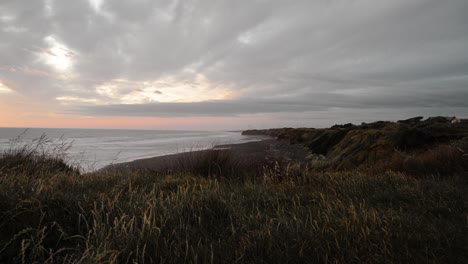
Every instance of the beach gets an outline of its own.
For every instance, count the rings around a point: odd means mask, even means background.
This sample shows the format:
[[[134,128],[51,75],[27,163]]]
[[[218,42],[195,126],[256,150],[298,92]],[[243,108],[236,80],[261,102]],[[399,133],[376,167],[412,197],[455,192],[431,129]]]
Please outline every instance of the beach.
[[[190,160],[214,152],[220,153],[232,156],[243,161],[249,161],[254,162],[261,166],[266,163],[272,163],[276,162],[283,163],[298,162],[303,161],[305,157],[310,153],[300,144],[290,144],[289,141],[279,140],[272,138],[262,140],[236,144],[226,144],[216,145],[212,148],[201,150],[191,151],[168,155],[154,157],[134,160],[130,162],[118,163],[107,166],[101,170],[126,170],[145,170],[162,171],[176,167],[183,161]]]
[[[216,145],[241,143],[260,140],[268,137],[255,135],[241,135],[241,131],[186,131],[164,130],[128,130],[106,129],[73,129],[51,128],[33,128],[29,129],[17,128],[0,128],[0,151],[10,149],[22,148],[24,146],[35,148],[66,160],[69,165],[79,166],[82,172],[90,172],[99,170],[110,164],[130,162],[135,160],[174,154],[182,152],[212,148]]]

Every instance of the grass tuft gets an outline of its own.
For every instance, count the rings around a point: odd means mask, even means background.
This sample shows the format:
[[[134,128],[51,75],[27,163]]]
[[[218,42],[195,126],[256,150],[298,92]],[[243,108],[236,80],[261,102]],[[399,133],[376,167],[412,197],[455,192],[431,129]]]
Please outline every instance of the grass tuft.
[[[40,138],[34,139],[32,143],[21,146],[12,146],[11,148],[4,150],[0,153],[0,177],[17,174],[29,175],[31,177],[40,177],[45,174],[56,173],[62,173],[75,175],[79,174],[79,169],[69,165],[65,162],[67,150],[71,147],[71,143],[66,141],[56,144],[52,144],[54,143],[43,134]]]

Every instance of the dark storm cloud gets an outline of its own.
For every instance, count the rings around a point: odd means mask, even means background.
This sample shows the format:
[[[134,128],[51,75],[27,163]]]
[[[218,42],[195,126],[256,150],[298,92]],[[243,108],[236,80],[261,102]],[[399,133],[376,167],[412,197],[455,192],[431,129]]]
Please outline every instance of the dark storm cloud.
[[[157,80],[168,76],[183,82],[193,82],[199,74],[211,82],[234,90],[235,98],[229,100],[189,103],[114,104],[57,106],[57,111],[87,115],[156,116],[224,116],[263,113],[299,113],[337,109],[362,109],[368,111],[383,109],[400,109],[403,116],[408,108],[421,109],[458,108],[468,115],[468,2],[464,0],[414,0],[374,1],[368,0],[346,1],[305,0],[301,1],[151,1],[147,0],[131,1],[118,0],[88,1],[46,0],[42,1],[5,0],[0,3],[0,79],[22,94],[53,103],[58,96],[71,96],[107,100],[103,94],[97,92],[96,87],[118,78],[136,82]],[[73,52],[72,77],[65,78],[38,59],[38,52],[49,47],[45,38],[50,36]],[[128,87],[115,92],[122,95],[138,88]],[[164,97],[168,91],[157,88],[154,92]]]

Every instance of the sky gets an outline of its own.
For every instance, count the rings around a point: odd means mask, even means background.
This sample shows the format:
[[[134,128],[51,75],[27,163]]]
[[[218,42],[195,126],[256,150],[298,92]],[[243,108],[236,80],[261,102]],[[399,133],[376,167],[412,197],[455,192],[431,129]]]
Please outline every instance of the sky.
[[[282,127],[323,127],[336,124],[405,119],[415,116],[468,116],[468,1],[464,0],[257,0],[179,0],[0,0],[0,127],[52,127],[218,130]]]

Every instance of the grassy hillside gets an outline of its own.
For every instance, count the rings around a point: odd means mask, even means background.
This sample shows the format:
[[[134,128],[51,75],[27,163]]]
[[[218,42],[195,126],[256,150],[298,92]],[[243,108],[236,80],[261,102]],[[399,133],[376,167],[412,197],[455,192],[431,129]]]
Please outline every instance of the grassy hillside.
[[[279,139],[288,140],[292,143],[303,144],[311,153],[309,159],[315,169],[337,170],[362,169],[374,167],[383,167],[398,170],[398,166],[391,167],[395,160],[410,160],[414,157],[425,155],[433,150],[441,151],[441,144],[454,152],[446,158],[448,163],[453,158],[457,160],[457,164],[464,160],[460,158],[464,153],[460,151],[468,142],[463,138],[468,137],[468,124],[451,124],[443,117],[433,117],[422,121],[418,118],[410,119],[397,122],[387,122],[381,121],[357,126],[352,124],[338,125],[324,129],[295,129],[289,128],[265,130],[255,130],[245,131],[244,134],[259,134],[275,136]]]
[[[284,164],[275,163],[258,168],[240,166],[239,157],[219,152],[203,155],[165,171],[137,170],[133,171],[111,170],[81,175],[55,156],[48,156],[35,152],[11,151],[0,154],[0,263],[269,263],[467,263],[467,186],[468,143],[459,137],[456,126],[455,130],[435,129],[432,135],[457,135],[453,140],[432,141],[428,152],[419,147],[395,150],[402,155],[391,154],[392,159],[370,166],[367,160],[349,170],[336,170],[345,162],[338,159],[327,165],[330,169],[315,170],[318,161],[309,159],[303,163]],[[377,144],[399,133],[389,128],[400,124],[386,124],[387,133],[375,128],[333,128],[329,132],[312,129],[292,130],[285,137],[300,141],[307,146],[325,146],[323,155],[326,160],[340,155],[338,148],[346,150],[352,160],[359,160],[362,150],[357,149],[359,138],[366,135],[359,143],[368,146]],[[232,172],[231,164],[236,164],[237,174]],[[294,133],[300,134],[298,138],[289,137]],[[414,155],[408,161],[406,155]]]

